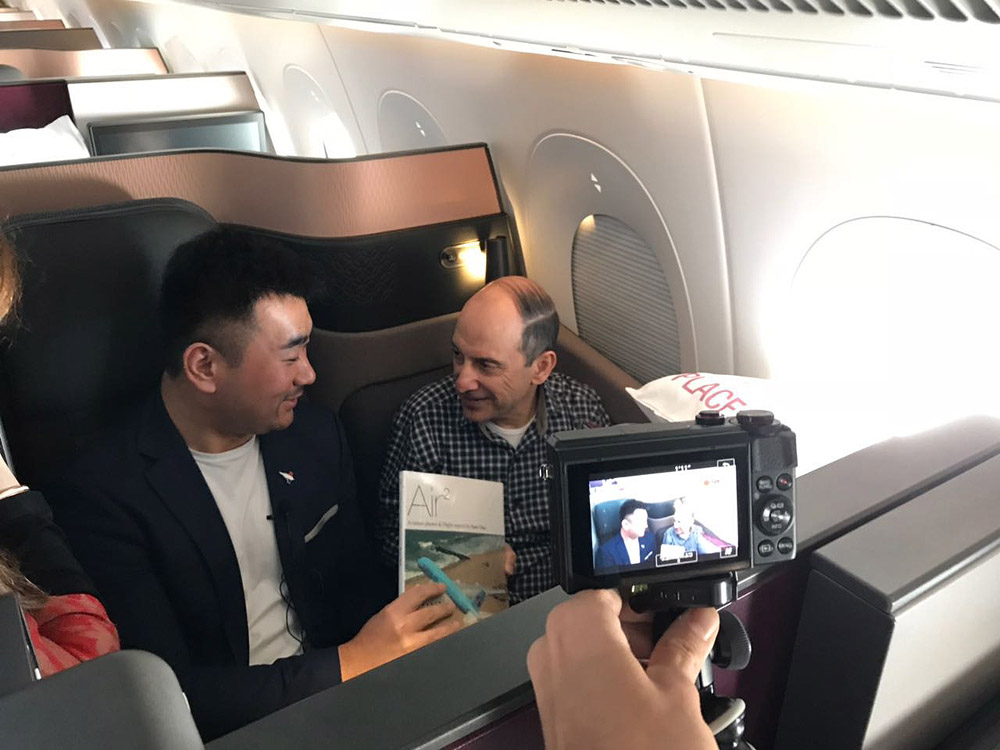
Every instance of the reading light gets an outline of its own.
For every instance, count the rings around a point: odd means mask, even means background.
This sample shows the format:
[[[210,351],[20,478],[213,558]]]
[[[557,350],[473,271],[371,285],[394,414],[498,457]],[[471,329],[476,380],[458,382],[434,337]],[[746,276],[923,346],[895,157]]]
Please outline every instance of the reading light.
[[[440,262],[445,269],[463,269],[468,276],[479,279],[484,279],[486,268],[486,255],[479,240],[472,240],[455,245],[450,246],[441,251]]]

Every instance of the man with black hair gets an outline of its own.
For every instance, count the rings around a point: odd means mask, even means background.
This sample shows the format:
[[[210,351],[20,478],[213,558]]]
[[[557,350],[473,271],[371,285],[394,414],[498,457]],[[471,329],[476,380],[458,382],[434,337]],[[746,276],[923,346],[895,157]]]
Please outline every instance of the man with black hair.
[[[619,511],[620,521],[620,532],[598,548],[595,567],[595,571],[599,572],[614,567],[633,565],[646,561],[654,551],[654,538],[648,527],[648,510],[644,504],[633,498],[622,503]]]
[[[398,554],[399,474],[403,469],[503,482],[504,486],[505,535],[516,557],[508,569],[510,600],[514,604],[554,586],[551,562],[548,487],[539,470],[545,462],[545,437],[559,431],[609,425],[610,421],[595,390],[555,371],[559,320],[552,300],[541,286],[525,277],[509,276],[495,280],[473,295],[460,312],[452,338],[452,374],[415,392],[400,408],[394,421],[379,491],[381,510],[378,527],[384,563],[395,568]]]
[[[306,302],[313,287],[308,270],[293,251],[233,229],[217,229],[180,246],[165,269],[160,312],[167,356],[159,389],[128,426],[92,451],[71,475],[73,484],[57,496],[58,517],[85,569],[93,576],[126,647],[145,649],[165,659],[175,670],[204,739],[219,736],[292,702],[361,673],[456,630],[450,601],[421,606],[442,594],[445,587],[434,583],[413,589],[381,609],[389,598],[381,589],[356,502],[352,465],[341,425],[333,413],[299,399],[316,377],[305,351],[313,328]]]

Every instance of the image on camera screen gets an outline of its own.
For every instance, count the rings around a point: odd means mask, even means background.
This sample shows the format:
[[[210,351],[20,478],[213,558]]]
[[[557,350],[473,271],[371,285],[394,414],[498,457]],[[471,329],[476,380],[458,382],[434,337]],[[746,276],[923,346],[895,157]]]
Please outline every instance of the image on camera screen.
[[[666,468],[662,471],[590,477],[589,484],[595,574],[690,565],[734,558],[738,556],[739,520],[736,461],[730,457]]]

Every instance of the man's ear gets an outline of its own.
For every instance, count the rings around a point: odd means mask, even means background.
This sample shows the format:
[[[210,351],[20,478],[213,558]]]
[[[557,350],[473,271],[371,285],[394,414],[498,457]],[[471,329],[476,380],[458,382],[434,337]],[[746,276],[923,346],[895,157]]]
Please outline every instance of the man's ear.
[[[196,342],[187,347],[182,356],[183,375],[195,388],[204,393],[215,393],[218,388],[218,380],[221,368],[225,366],[222,356],[215,348],[203,342]]]
[[[541,385],[547,380],[555,368],[557,361],[557,356],[554,350],[547,350],[537,357],[531,366],[533,370],[531,383],[535,385]]]

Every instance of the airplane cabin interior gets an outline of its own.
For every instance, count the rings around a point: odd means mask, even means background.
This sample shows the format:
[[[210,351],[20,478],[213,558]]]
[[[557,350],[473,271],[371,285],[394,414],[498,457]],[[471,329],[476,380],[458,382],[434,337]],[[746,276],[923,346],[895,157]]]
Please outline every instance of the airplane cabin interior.
[[[452,332],[462,306],[490,280],[524,274],[549,291],[560,317],[556,369],[595,389],[613,424],[687,421],[703,410],[768,409],[797,434],[795,561],[737,571],[731,612],[744,623],[754,649],[746,669],[715,671],[715,690],[746,701],[745,740],[760,750],[972,750],[1000,747],[1000,497],[1000,349],[992,337],[1000,317],[1000,57],[1000,2],[983,0],[436,0],[414,4],[377,0],[9,0],[0,10],[0,227],[19,257],[23,292],[0,353],[0,443],[19,481],[42,490],[95,439],[126,416],[160,380],[157,299],[166,263],[178,245],[219,226],[290,248],[323,284],[310,306],[314,327],[308,354],[317,375],[307,398],[337,412],[349,442],[363,526],[375,538],[379,481],[396,411],[412,393],[452,372]],[[24,639],[0,605],[0,745],[7,747],[542,749],[543,739],[525,657],[565,593],[557,587],[475,625],[219,737],[201,737],[174,672],[157,656],[125,649],[39,680],[25,666]],[[650,508],[650,525],[663,531],[676,509]]]

